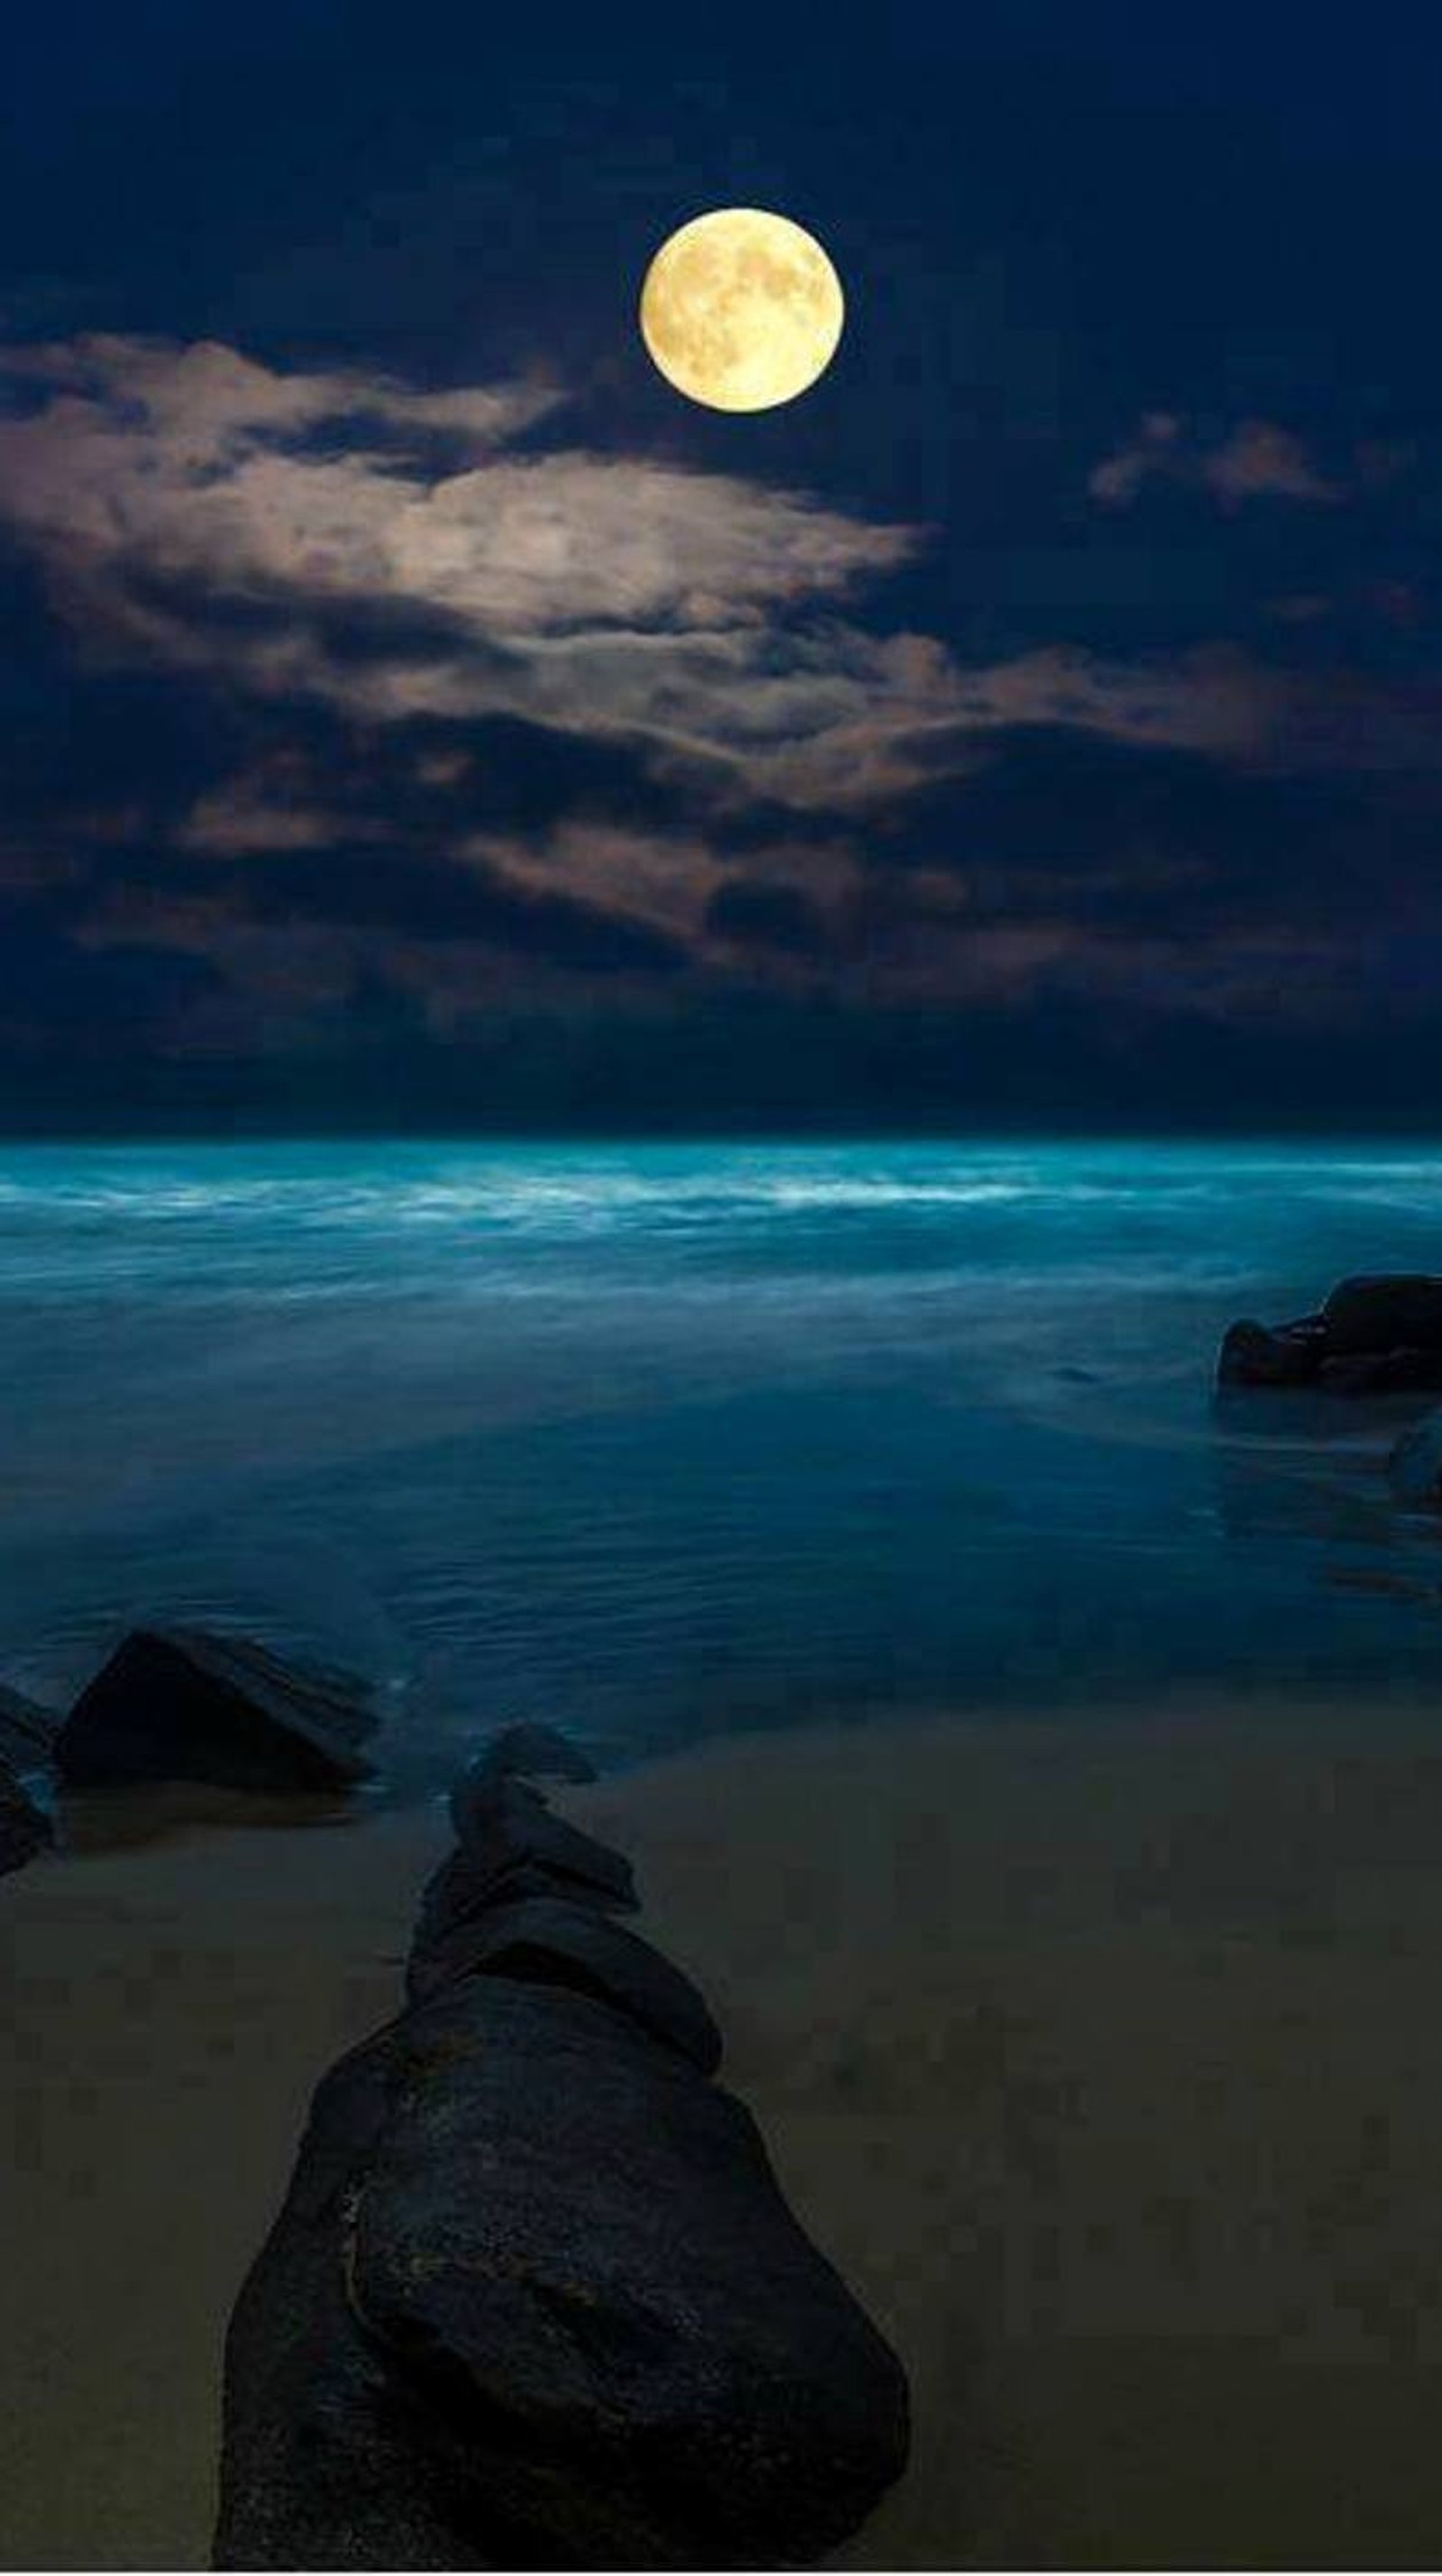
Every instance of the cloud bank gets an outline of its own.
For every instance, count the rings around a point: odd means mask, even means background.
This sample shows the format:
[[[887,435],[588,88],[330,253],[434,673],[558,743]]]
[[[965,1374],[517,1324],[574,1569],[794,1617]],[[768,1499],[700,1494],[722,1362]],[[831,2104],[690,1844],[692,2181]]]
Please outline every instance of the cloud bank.
[[[270,699],[316,698],[365,723],[506,716],[629,743],[657,773],[806,808],[855,808],[970,760],[978,740],[1010,726],[1067,724],[1120,740],[1258,750],[1269,714],[1265,689],[1216,657],[1137,670],[1059,645],[968,670],[933,636],[857,620],[856,597],[912,564],[926,532],[867,520],[745,477],[526,442],[540,429],[554,438],[565,404],[556,390],[515,384],[427,393],[352,372],[286,375],[226,349],[97,336],[5,356],[10,415],[0,419],[0,512],[44,565],[56,603],[86,647],[205,673]],[[1208,468],[1239,491],[1262,474],[1256,433],[1215,457]],[[1116,498],[1146,469],[1120,458],[1098,472]]]
[[[71,981],[82,1020],[106,971],[125,960],[125,1004],[181,1051],[305,1048],[397,1008],[433,1037],[466,1036],[522,1002],[570,1009],[583,990],[637,1008],[685,983],[703,993],[830,994],[850,1007],[1003,1009],[1057,996],[1198,1014],[1333,1008],[1367,889],[1345,878],[1366,837],[1349,797],[1310,804],[1313,777],[1421,780],[1437,767],[1437,687],[1257,655],[1223,636],[1141,659],[1062,634],[971,664],[944,638],[886,614],[924,558],[929,536],[764,480],[579,445],[564,392],[538,382],[421,389],[360,369],[284,370],[227,348],[100,335],[0,352],[0,528],[38,574],[96,728],[85,756],[32,779],[14,751],[0,881],[44,913],[46,972]],[[1151,485],[1188,486],[1233,515],[1258,499],[1319,508],[1343,497],[1292,433],[1255,418],[1208,442],[1161,413],[1091,474],[1092,497],[1122,513]],[[1333,911],[1285,978],[1304,834],[1327,856]],[[0,1035],[31,1026],[20,972]]]

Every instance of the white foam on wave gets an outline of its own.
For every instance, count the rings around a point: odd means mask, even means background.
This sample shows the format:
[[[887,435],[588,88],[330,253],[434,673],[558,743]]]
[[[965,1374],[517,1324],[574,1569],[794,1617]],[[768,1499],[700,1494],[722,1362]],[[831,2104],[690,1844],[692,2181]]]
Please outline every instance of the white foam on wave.
[[[279,1229],[296,1238],[412,1235],[435,1240],[696,1233],[837,1216],[940,1223],[988,1211],[1067,1223],[1143,1217],[1156,1224],[1265,1205],[1279,1196],[1319,1214],[1385,1211],[1402,1224],[1429,1216],[1442,1194],[1442,1161],[1435,1155],[1199,1146],[915,1146],[648,1146],[519,1148],[339,1145],[73,1149],[13,1145],[0,1153],[0,1262],[17,1237],[99,1223],[110,1236],[192,1238],[210,1228],[237,1236]]]

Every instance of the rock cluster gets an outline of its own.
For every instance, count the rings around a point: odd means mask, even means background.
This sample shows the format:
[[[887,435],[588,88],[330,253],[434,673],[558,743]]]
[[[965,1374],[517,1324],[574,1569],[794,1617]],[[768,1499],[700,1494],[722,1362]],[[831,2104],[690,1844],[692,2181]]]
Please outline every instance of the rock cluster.
[[[1311,1388],[1343,1396],[1382,1396],[1442,1390],[1442,1277],[1428,1274],[1370,1274],[1343,1280],[1315,1313],[1272,1327],[1248,1319],[1233,1324],[1224,1336],[1218,1362],[1218,1385],[1221,1390]],[[1406,1428],[1388,1457],[1388,1479],[1398,1500],[1410,1508],[1442,1508],[1442,1411],[1433,1411]]]
[[[1222,1340],[1217,1381],[1222,1388],[1314,1386],[1343,1396],[1442,1389],[1442,1276],[1381,1273],[1347,1279],[1335,1287],[1317,1312],[1273,1327],[1248,1319],[1233,1323]]]
[[[408,2008],[333,2070],[318,2090],[286,2204],[239,2298],[228,2336],[217,2565],[228,2568],[769,2567],[813,2561],[852,2532],[905,2464],[908,2404],[901,2366],[786,2205],[749,2112],[713,2081],[721,2042],[704,2000],[680,1971],[615,1918],[636,1904],[628,1863],[556,1814],[523,1774],[577,1776],[577,1756],[545,1729],[501,1737],[452,1797],[458,1844],[427,1890],[408,1971]]]
[[[367,1685],[356,1676],[296,1659],[283,1659],[253,1641],[196,1630],[139,1629],[128,1634],[62,1719],[9,1687],[0,1686],[0,1875],[21,1866],[54,1837],[50,1820],[26,1784],[51,1778],[62,1790],[129,1787],[146,1782],[190,1782],[265,1792],[336,1790],[369,1776],[371,1766],[360,1748],[379,1720]]]

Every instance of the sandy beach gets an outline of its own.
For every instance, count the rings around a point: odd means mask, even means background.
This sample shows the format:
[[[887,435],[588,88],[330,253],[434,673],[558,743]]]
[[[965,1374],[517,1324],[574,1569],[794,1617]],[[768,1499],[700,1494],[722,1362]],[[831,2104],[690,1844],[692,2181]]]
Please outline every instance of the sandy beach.
[[[1434,2565],[1442,2551],[1442,2047],[1442,1751],[1366,1710],[1230,1711],[1188,1702],[1162,1721],[856,1724],[729,1741],[567,1794],[568,1807],[633,1853],[653,1935],[706,1986],[728,2036],[727,2078],[755,2107],[795,2206],[897,2343],[911,2372],[917,2421],[911,2473],[844,2558],[854,2567]],[[311,2087],[331,2056],[391,2010],[420,1881],[446,1836],[438,1810],[307,1829],[211,1826],[36,1866],[3,1887],[5,2306],[0,2376],[0,2563],[13,2568],[203,2566],[212,2511],[221,2337],[231,2298],[282,2191]]]

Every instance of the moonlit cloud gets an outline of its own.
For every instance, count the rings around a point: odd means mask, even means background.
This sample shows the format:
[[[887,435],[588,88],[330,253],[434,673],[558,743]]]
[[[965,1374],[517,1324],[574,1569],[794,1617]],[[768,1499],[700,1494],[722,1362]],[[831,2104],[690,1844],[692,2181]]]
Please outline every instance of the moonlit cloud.
[[[961,708],[963,724],[983,734],[1023,727],[1070,728],[1117,742],[1171,747],[1241,756],[1260,752],[1270,735],[1273,687],[1246,657],[1230,649],[1203,649],[1146,663],[1121,662],[1074,649],[1045,647],[966,675]]]
[[[1245,420],[1231,435],[1202,458],[1200,472],[1204,484],[1224,505],[1236,505],[1251,498],[1268,497],[1315,503],[1332,503],[1343,497],[1339,486],[1316,471],[1302,440],[1289,430],[1261,419]]]
[[[529,842],[479,835],[461,844],[460,856],[487,869],[496,882],[546,893],[562,892],[590,908],[633,920],[684,941],[695,955],[721,961],[740,944],[746,948],[744,907],[718,905],[717,898],[743,884],[754,895],[762,887],[771,900],[783,895],[803,903],[818,927],[841,926],[859,894],[863,876],[855,854],[843,845],[771,842],[739,859],[694,836],[648,835],[593,823],[576,823]]]
[[[1088,487],[1093,498],[1112,508],[1130,507],[1146,485],[1159,482],[1202,489],[1228,510],[1257,499],[1277,499],[1300,503],[1334,503],[1343,497],[1342,488],[1317,470],[1302,439],[1289,429],[1261,418],[1247,418],[1220,439],[1206,440],[1192,435],[1183,417],[1165,410],[1145,414],[1133,438],[1092,470]]]
[[[942,773],[963,773],[998,727],[1067,724],[1117,739],[1251,752],[1267,696],[1238,666],[1117,667],[1074,649],[1029,652],[987,669],[966,669],[934,636],[859,623],[848,604],[916,556],[920,531],[867,521],[755,480],[639,459],[524,446],[562,407],[556,390],[515,384],[426,393],[348,371],[288,375],[215,345],[187,347],[99,336],[8,355],[11,416],[0,420],[0,512],[44,565],[54,598],[87,649],[199,674],[271,702],[314,699],[374,727],[430,718],[459,726],[498,715],[633,745],[654,772],[715,800],[766,796],[797,807],[856,811]],[[300,846],[321,824],[281,799],[226,811],[223,799],[191,818],[191,846],[238,849],[269,821],[273,847]],[[1235,484],[1260,469],[1239,449],[1226,469]]]
[[[113,976],[176,1054],[338,1054],[392,1010],[427,1042],[468,1044],[515,1015],[664,1010],[676,992],[724,1013],[737,996],[986,1012],[1077,1001],[1206,1014],[1268,1010],[1317,822],[1307,785],[1319,773],[1415,775],[1437,765],[1439,692],[1204,641],[1142,658],[1073,641],[1027,643],[974,663],[889,607],[926,537],[756,478],[561,445],[567,404],[554,385],[506,384],[427,391],[354,370],[285,372],[224,348],[93,337],[0,357],[0,523],[37,564],[104,734],[104,755],[72,799],[58,774],[4,825],[0,878],[42,893],[79,964],[76,1017]],[[1098,500],[1123,509],[1155,478],[1194,487],[1233,513],[1259,495],[1315,504],[1337,497],[1291,434],[1256,420],[1207,445],[1177,415],[1157,414],[1091,478]],[[1354,933],[1345,835],[1330,875],[1336,916],[1283,1002],[1333,1007]],[[110,690],[151,707],[145,757],[118,748]],[[1249,844],[1231,796],[1280,800],[1272,838]]]
[[[234,860],[259,853],[310,850],[379,835],[385,828],[378,822],[309,804],[294,792],[282,763],[223,784],[201,796],[171,836],[174,848]]]
[[[660,754],[773,765],[786,793],[785,741],[812,745],[795,778],[807,794],[831,744],[838,787],[850,769],[855,725],[923,726],[947,712],[943,657],[838,623],[836,609],[859,584],[901,567],[919,542],[911,529],[876,526],[758,483],[651,462],[570,452],[516,453],[515,441],[558,405],[554,392],[517,386],[423,394],[350,374],[285,376],[230,352],[95,337],[67,347],[12,352],[4,371],[33,406],[0,422],[0,509],[45,564],[59,605],[89,641],[186,669],[207,669],[267,697],[311,693],[373,721],[506,714],[653,739]],[[788,620],[809,614],[825,622],[784,635]]]

